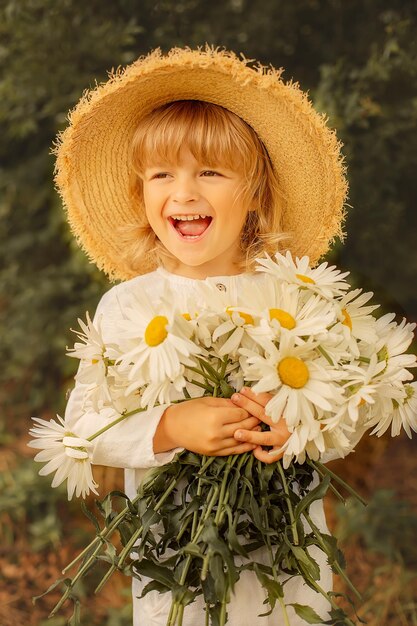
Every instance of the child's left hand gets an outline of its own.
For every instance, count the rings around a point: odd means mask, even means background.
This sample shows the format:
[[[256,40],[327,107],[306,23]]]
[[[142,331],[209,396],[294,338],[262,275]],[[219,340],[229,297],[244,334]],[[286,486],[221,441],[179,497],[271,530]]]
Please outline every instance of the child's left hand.
[[[283,454],[275,455],[270,455],[267,450],[263,450],[262,446],[272,446],[272,449],[278,449],[288,440],[290,433],[283,418],[275,424],[270,417],[265,414],[265,406],[272,397],[270,393],[262,393],[256,394],[249,387],[245,387],[238,393],[234,393],[231,399],[235,405],[245,409],[249,413],[257,418],[269,426],[271,430],[259,432],[258,428],[250,430],[237,429],[234,434],[234,438],[240,443],[245,442],[253,443],[257,446],[253,451],[254,456],[261,461],[270,464],[282,458]]]

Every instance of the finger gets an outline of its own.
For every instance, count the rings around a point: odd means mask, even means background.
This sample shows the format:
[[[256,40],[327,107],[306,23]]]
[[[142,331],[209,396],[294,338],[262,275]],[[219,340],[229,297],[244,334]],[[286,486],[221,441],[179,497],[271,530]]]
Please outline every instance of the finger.
[[[221,450],[233,448],[240,445],[250,445],[253,449],[257,445],[256,442],[246,441],[239,441],[232,436],[230,437],[226,437],[222,439],[218,438],[217,442],[212,441],[211,447],[215,449]]]
[[[253,445],[245,443],[246,444],[238,444],[237,446],[235,441],[235,445],[228,448],[222,449],[215,453],[216,456],[225,456],[237,454],[241,454],[247,452],[252,452],[257,447]]]
[[[203,402],[209,406],[211,406],[217,408],[232,408],[233,404],[229,398],[220,398],[209,396],[205,396],[205,397],[196,399]]]
[[[252,430],[256,428],[260,429],[259,422],[258,418],[252,417],[243,420],[237,424],[235,422],[224,427],[223,432],[224,436],[230,437],[234,437],[237,428],[247,430]]]
[[[245,409],[252,415],[265,422],[265,420],[271,420],[265,414],[264,406],[240,393],[236,393],[232,395],[231,399],[234,404]]]
[[[243,387],[240,392],[244,396],[249,399],[265,407],[268,402],[272,399],[273,395],[266,392],[256,393],[249,387]]]
[[[253,455],[259,460],[267,464],[271,464],[281,459],[282,458],[284,453],[282,452],[278,454],[271,454],[270,455],[268,451],[262,449],[262,447],[258,446],[253,451]]]
[[[231,398],[232,402],[236,405],[246,409],[250,413],[255,416],[263,422],[271,427],[277,425],[273,422],[271,417],[265,414],[265,409],[264,405],[257,402],[240,393],[238,394],[234,394]],[[265,395],[270,395],[268,394],[262,394]],[[264,397],[262,400],[265,401]]]
[[[241,408],[233,405],[232,407],[227,409],[222,409],[222,418],[224,424],[230,424],[239,422],[246,419],[250,417],[250,413],[243,408]]]
[[[234,438],[239,441],[249,442],[261,446],[282,446],[287,440],[290,434],[278,432],[273,430],[258,432],[254,430],[244,430],[240,428],[235,431]]]

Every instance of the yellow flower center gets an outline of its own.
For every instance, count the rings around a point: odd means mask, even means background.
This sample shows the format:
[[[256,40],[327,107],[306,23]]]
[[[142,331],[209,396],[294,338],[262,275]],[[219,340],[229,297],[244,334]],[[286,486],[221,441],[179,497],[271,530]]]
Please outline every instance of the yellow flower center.
[[[168,334],[166,327],[168,323],[168,319],[164,316],[155,316],[148,325],[145,331],[144,337],[146,342],[148,346],[153,347],[157,346],[165,340]]]
[[[92,364],[96,364],[100,361],[98,359],[92,359]]]
[[[190,321],[191,319],[191,317],[189,313],[183,313],[182,316],[185,320]]]
[[[413,387],[409,384],[408,384],[406,385],[405,386],[405,390],[407,395],[406,397],[407,401],[411,399],[414,395],[415,391]]]
[[[296,357],[285,357],[278,363],[277,368],[278,374],[283,384],[285,384],[293,388],[298,389],[306,385],[309,379],[309,371],[305,363],[300,359]]]
[[[300,280],[305,283],[314,284],[316,284],[314,280],[311,278],[302,274],[296,274],[296,277]]]
[[[281,309],[273,308],[269,310],[270,320],[274,319],[278,321],[281,326],[289,330],[293,329],[296,325],[295,319],[287,312]]]
[[[237,312],[242,319],[243,317],[243,319],[246,325],[247,324],[254,325],[254,321],[253,317],[249,314],[245,313],[241,311],[237,311]],[[231,317],[233,312],[230,307],[226,307],[226,311]]]
[[[344,317],[343,321],[342,319],[342,324],[346,325],[351,331],[352,329],[352,320],[350,315],[346,309],[342,309],[342,313]]]

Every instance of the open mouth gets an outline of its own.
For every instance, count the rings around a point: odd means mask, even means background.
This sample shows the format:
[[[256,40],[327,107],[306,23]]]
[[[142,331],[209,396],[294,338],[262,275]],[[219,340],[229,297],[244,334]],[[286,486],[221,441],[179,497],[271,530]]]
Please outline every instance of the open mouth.
[[[213,219],[211,216],[203,215],[193,215],[175,215],[168,218],[170,222],[180,237],[187,239],[198,239],[207,231]]]

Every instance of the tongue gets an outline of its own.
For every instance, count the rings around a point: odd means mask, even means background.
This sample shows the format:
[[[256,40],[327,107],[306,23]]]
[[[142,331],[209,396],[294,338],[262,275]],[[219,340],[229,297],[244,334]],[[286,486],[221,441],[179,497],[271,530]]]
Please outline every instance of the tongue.
[[[202,234],[206,229],[210,223],[211,219],[210,217],[206,217],[187,221],[177,221],[175,225],[180,234],[184,236],[198,236]]]

